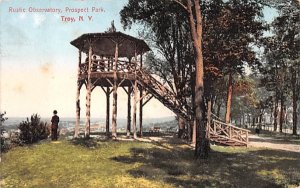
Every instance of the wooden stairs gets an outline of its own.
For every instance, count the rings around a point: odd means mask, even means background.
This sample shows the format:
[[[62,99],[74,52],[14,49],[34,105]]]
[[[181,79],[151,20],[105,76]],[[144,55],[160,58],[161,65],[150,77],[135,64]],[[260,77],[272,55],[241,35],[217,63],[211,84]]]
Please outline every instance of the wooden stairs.
[[[184,105],[179,103],[175,96],[176,96],[173,92],[162,84],[150,74],[145,71],[141,69],[137,69],[137,79],[140,86],[144,89],[150,93],[163,104],[172,111],[176,114],[179,115],[185,119],[189,119],[189,117],[186,109],[183,107]]]
[[[184,105],[179,103],[176,99],[175,94],[166,87],[156,79],[150,74],[143,70],[139,68],[136,75],[138,83],[143,89],[150,93],[163,104],[176,114],[182,117],[187,120],[190,120],[189,116],[187,112],[188,111]],[[212,119],[210,124],[207,128],[207,135],[210,140],[211,141],[218,144],[230,146],[248,146],[249,141],[248,136],[249,130],[240,128],[232,125],[231,124],[227,124],[215,119]]]
[[[209,140],[218,144],[232,146],[248,146],[249,141],[249,137],[248,136],[250,131],[249,130],[240,128],[214,119],[212,119],[211,125],[207,127],[207,132]]]

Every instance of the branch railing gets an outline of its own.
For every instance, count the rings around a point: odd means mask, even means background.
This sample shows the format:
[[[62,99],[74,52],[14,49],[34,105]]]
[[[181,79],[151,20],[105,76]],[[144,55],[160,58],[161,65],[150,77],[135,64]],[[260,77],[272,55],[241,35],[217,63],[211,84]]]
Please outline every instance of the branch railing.
[[[151,93],[156,98],[172,111],[176,114],[177,114],[188,120],[189,118],[187,111],[181,103],[176,99],[176,95],[169,89],[148,73],[144,70],[138,67],[137,66],[137,70],[136,75],[139,82],[143,87]]]
[[[103,59],[93,59],[91,65],[91,72],[114,72],[114,67],[115,63],[114,58],[107,58]],[[137,67],[136,63],[128,61],[122,60],[118,60],[117,65],[117,67],[116,71],[119,72],[127,72],[125,73],[133,72],[136,68]],[[82,75],[87,74],[88,66],[88,62],[84,62],[79,65],[80,67],[80,74]]]
[[[211,125],[207,126],[209,137],[216,136],[220,137],[221,138],[225,138],[229,140],[234,141],[241,144],[248,146],[249,140],[249,130],[237,127],[230,124],[227,124],[217,120],[213,119]]]

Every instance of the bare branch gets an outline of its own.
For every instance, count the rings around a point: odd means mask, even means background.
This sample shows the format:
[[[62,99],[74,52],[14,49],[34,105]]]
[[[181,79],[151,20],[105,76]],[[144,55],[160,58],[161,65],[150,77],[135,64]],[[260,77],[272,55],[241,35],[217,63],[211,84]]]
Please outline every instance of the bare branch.
[[[187,11],[188,10],[186,6],[179,0],[173,0],[171,1],[175,2],[181,6]]]

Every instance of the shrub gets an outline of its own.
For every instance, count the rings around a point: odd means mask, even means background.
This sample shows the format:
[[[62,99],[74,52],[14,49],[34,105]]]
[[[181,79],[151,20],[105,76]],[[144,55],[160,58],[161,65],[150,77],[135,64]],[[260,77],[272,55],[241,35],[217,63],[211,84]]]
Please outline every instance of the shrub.
[[[7,119],[8,118],[4,117],[6,113],[7,112],[0,112],[0,153],[6,150],[7,146],[6,141],[5,143],[5,138],[3,134],[5,131],[4,126],[3,128],[3,124]]]
[[[30,144],[35,143],[39,141],[47,138],[50,133],[48,128],[47,127],[47,123],[42,121],[41,120],[40,116],[37,114],[33,114],[30,119],[30,121],[28,117],[26,121],[21,122],[19,126],[20,132],[20,141],[26,144]]]

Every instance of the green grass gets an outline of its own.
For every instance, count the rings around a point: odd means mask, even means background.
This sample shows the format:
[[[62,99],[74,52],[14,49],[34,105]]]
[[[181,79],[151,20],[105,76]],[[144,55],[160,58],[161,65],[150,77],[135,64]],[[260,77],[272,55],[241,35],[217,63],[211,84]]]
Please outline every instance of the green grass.
[[[166,144],[134,142],[83,140],[71,141],[61,140],[56,142],[44,142],[32,146],[15,148],[8,152],[2,155],[1,170],[1,187],[121,187],[216,187],[295,187],[300,185],[300,153],[287,152],[283,151],[248,148],[231,148],[227,147],[213,146],[209,159],[205,160],[193,160],[193,152],[190,148],[179,142],[174,142]]]

